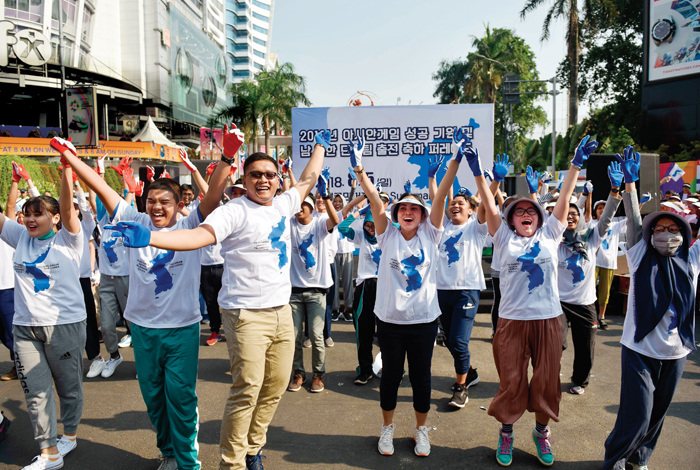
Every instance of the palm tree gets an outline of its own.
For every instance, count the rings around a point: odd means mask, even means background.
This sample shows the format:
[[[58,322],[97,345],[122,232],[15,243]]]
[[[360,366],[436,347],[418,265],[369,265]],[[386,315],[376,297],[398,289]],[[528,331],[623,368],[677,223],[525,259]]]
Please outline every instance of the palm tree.
[[[255,151],[260,151],[258,136],[261,128],[265,135],[265,148],[269,153],[271,129],[274,125],[278,130],[282,129],[291,132],[291,109],[300,105],[309,106],[312,102],[305,96],[306,86],[305,79],[294,72],[294,66],[290,63],[285,63],[270,70],[259,73],[256,77],[256,81],[248,80],[230,86],[228,92],[232,99],[233,105],[218,111],[209,121],[213,123],[229,122],[236,122],[248,137],[248,143],[252,142]]]
[[[477,51],[467,54],[467,79],[464,84],[464,98],[466,102],[487,103],[495,103],[497,98],[495,91],[501,84],[503,75],[508,72],[520,72],[520,66],[517,62],[512,49],[513,31],[506,29],[498,29],[491,30],[487,23],[485,36],[481,39],[473,36],[472,45]]]
[[[462,97],[462,89],[467,77],[467,63],[458,59],[452,62],[444,60],[441,61],[437,72],[433,74],[432,79],[439,83],[433,95],[436,98],[438,98],[439,104],[456,104],[460,102]]]
[[[552,0],[552,4],[544,20],[540,41],[544,42],[550,38],[550,26],[553,19],[566,17],[568,24],[566,35],[567,49],[567,59],[570,67],[568,88],[569,92],[569,126],[576,125],[578,121],[578,73],[581,32],[582,27],[586,26],[595,15],[600,16],[600,11],[605,12],[602,16],[610,18],[616,14],[617,10],[611,0],[583,0],[582,19],[579,18],[579,8],[577,0]],[[521,19],[525,19],[527,14],[543,4],[546,0],[526,0],[526,4],[520,13]]]

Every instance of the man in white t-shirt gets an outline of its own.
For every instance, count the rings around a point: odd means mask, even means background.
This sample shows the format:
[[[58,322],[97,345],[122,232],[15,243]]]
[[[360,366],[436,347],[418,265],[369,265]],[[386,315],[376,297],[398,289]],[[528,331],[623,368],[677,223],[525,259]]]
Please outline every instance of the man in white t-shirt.
[[[233,382],[223,416],[220,442],[221,454],[220,468],[230,469],[261,468],[262,448],[266,441],[267,430],[291,375],[294,344],[294,330],[289,302],[291,294],[290,267],[290,219],[300,210],[301,202],[309,193],[318,179],[326,149],[331,143],[330,130],[317,133],[315,148],[299,181],[289,190],[275,198],[279,183],[277,161],[263,153],[252,154],[245,160],[243,181],[248,194],[218,208],[198,228],[168,232],[152,231],[137,224],[120,224],[120,229],[131,246],[152,246],[167,250],[194,250],[217,242],[221,243],[225,266],[219,300],[226,332]],[[224,155],[219,166],[228,169],[234,158],[227,158],[230,134],[224,131]]]

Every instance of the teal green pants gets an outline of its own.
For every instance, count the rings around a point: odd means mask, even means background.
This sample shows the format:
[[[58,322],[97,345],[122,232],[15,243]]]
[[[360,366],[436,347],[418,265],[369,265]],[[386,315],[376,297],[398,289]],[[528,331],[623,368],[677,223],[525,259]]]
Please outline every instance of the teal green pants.
[[[199,323],[186,327],[167,329],[144,328],[132,323],[131,332],[139,384],[151,423],[155,426],[157,434],[157,446],[164,456],[175,457],[179,470],[197,470],[201,468],[201,463],[198,459],[198,451],[199,447],[197,438],[199,426],[198,400],[196,392],[200,328]]]

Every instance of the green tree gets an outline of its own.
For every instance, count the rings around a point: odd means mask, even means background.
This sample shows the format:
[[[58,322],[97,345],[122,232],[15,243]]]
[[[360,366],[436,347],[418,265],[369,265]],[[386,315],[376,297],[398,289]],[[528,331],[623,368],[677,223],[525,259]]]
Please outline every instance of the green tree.
[[[248,135],[248,142],[253,142],[255,151],[259,151],[258,135],[261,129],[265,136],[265,150],[270,153],[270,137],[273,127],[291,132],[291,114],[292,108],[300,106],[308,106],[312,103],[306,96],[306,83],[304,78],[295,73],[293,65],[288,62],[269,70],[259,73],[256,77],[256,81],[245,81],[239,84],[230,85],[228,92],[232,99],[232,106],[219,110],[211,119],[211,123],[234,122]]]
[[[598,21],[616,16],[617,11],[612,0],[583,0],[581,12],[577,0],[551,0],[551,6],[545,17],[540,40],[544,42],[550,38],[550,28],[552,21],[564,17],[567,21],[566,41],[567,45],[567,59],[569,68],[568,79],[569,101],[569,126],[577,125],[578,119],[579,87],[578,79],[579,75],[579,56],[581,48],[580,44],[582,27],[596,27]],[[543,4],[546,0],[527,0],[520,14],[523,20],[529,13]]]
[[[438,104],[455,104],[461,102],[463,93],[463,88],[468,76],[466,62],[457,59],[451,62],[445,60],[441,61],[438,71],[432,75],[432,79],[439,83],[433,96],[438,99]]]

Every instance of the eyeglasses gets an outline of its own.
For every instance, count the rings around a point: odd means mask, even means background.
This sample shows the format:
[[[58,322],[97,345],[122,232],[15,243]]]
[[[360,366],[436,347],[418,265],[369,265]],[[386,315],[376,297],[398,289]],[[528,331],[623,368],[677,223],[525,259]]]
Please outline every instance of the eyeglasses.
[[[676,225],[671,225],[667,226],[661,225],[656,225],[654,228],[653,233],[655,234],[659,234],[666,231],[672,234],[676,234],[680,233],[680,228]]]
[[[532,208],[525,209],[523,208],[518,208],[513,211],[513,215],[520,217],[524,216],[526,213],[531,216],[533,216],[538,215],[538,211],[536,209]]]
[[[276,172],[267,172],[255,171],[251,171],[245,176],[249,176],[255,179],[261,179],[263,175],[264,175],[267,180],[271,180],[276,179],[278,175],[277,174]]]
[[[578,217],[580,216],[578,212],[570,212],[567,214],[567,218],[569,217],[573,218]]]

